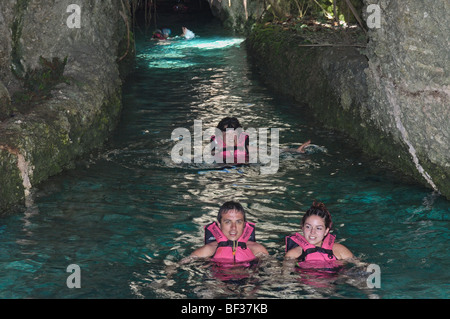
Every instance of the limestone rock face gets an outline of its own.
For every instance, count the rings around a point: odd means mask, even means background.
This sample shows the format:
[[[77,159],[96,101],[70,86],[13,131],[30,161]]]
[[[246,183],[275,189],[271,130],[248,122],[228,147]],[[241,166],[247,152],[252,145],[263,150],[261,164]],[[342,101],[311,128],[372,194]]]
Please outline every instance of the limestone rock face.
[[[212,0],[209,1],[211,9],[213,15],[219,18],[223,23],[225,27],[240,32],[244,32],[248,31],[252,23],[253,22],[260,18],[264,11],[265,0]]]
[[[126,1],[116,0],[100,1],[78,0],[74,6],[69,2],[53,0],[4,0],[0,7],[0,169],[0,211],[26,203],[32,187],[49,177],[70,166],[75,158],[101,145],[115,127],[118,121],[121,109],[121,79],[119,69],[119,61],[127,52],[127,58],[132,59],[133,52],[127,25],[129,14]],[[43,58],[47,61],[68,59],[64,69],[64,80],[51,89],[51,97],[23,109],[17,108],[14,95],[24,89],[23,79],[33,71],[42,67]]]
[[[371,106],[371,118],[378,128],[393,137],[392,143],[403,145],[408,151],[412,163],[426,184],[450,197],[450,34],[449,19],[450,2],[426,0],[422,1],[406,0],[401,2],[392,0],[372,1],[366,0],[366,5],[377,4],[380,8],[380,27],[369,29],[369,41],[367,51],[369,66],[366,71],[368,87],[368,102]]]
[[[450,2],[429,0],[423,1],[365,0],[364,19],[372,19],[374,11],[367,10],[370,4],[375,4],[379,10],[379,26],[368,27],[368,43],[364,43],[365,49],[346,47],[305,47],[301,35],[278,27],[263,24],[253,27],[247,42],[250,56],[267,84],[285,94],[292,96],[301,103],[306,103],[325,125],[349,133],[369,154],[375,154],[428,187],[450,198],[450,19],[447,13],[450,12]]]

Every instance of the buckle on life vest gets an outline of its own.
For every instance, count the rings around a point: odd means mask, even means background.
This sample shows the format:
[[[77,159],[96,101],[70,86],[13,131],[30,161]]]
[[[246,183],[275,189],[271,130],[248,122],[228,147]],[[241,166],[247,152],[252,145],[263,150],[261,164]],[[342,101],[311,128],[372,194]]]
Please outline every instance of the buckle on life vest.
[[[204,227],[205,234],[204,235],[204,243],[207,244],[209,243],[217,240],[215,236],[216,235],[221,232],[216,222],[212,222],[205,226]],[[254,223],[246,222],[246,226],[244,229],[243,235],[242,235],[245,239],[248,235],[248,240],[251,241],[256,241],[255,234],[255,225]],[[221,234],[221,238],[227,238],[222,234]],[[241,248],[246,249],[246,246],[244,247],[241,246]]]
[[[247,249],[247,245],[245,242],[241,242],[229,240],[228,241],[220,242],[218,243],[218,247],[231,247],[233,252],[235,252],[238,247],[239,247],[244,250]]]

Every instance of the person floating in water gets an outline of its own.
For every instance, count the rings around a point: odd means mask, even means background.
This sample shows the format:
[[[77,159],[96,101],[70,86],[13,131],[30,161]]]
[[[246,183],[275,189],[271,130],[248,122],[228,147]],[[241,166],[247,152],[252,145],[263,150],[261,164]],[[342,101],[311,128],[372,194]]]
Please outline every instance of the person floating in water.
[[[171,33],[171,30],[168,28],[164,28],[162,29],[157,29],[153,34],[152,39],[161,40],[168,40]]]
[[[216,155],[216,152],[222,152],[223,163],[228,163],[227,158],[234,159],[234,164],[239,164],[248,163],[250,151],[258,151],[256,150],[250,150],[249,141],[249,135],[242,130],[242,127],[239,121],[236,117],[225,117],[218,123],[217,128],[223,133],[214,135],[211,138],[211,142],[214,143],[212,150],[213,155]],[[305,148],[312,142],[309,140],[297,148],[292,149],[288,148],[279,150],[282,152],[301,153],[305,153]],[[226,142],[227,140],[227,129],[231,131],[231,140],[234,140],[233,146],[227,146]]]
[[[245,211],[240,203],[232,201],[228,201],[221,206],[217,217],[217,221],[205,226],[205,245],[197,249],[191,254],[189,258],[207,258],[211,257],[211,261],[228,264],[247,263],[263,256],[268,255],[268,252],[264,246],[255,242],[255,224],[246,221]]]
[[[234,158],[234,163],[243,163],[249,161],[249,137],[246,133],[242,131],[242,127],[237,118],[233,117],[225,117],[218,123],[217,128],[223,133],[211,136],[211,140],[214,144],[214,147],[212,149],[213,154],[216,155],[216,152],[222,152],[223,162],[226,163],[227,156],[230,158]],[[231,129],[235,135],[230,137],[234,140],[233,146],[227,147],[226,143],[227,139],[227,129]]]
[[[194,38],[195,36],[195,34],[190,30],[183,26],[182,29],[182,36],[186,38],[185,39],[189,40]]]
[[[301,268],[318,268],[327,269],[334,268],[339,265],[334,261],[339,260],[348,260],[354,258],[352,252],[343,245],[335,242],[335,235],[329,234],[332,226],[331,214],[323,203],[314,201],[312,205],[306,212],[302,219],[302,224],[303,236],[297,233],[286,237],[286,249],[285,260],[295,260],[297,266]]]

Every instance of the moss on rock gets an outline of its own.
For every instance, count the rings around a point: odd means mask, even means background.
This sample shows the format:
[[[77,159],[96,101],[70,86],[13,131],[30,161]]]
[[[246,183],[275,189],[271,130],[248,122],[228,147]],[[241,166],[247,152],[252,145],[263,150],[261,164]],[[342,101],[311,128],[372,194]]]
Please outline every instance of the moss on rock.
[[[344,132],[354,139],[365,152],[379,157],[406,175],[411,176],[424,185],[430,186],[417,166],[410,152],[410,148],[405,142],[375,121],[381,111],[374,109],[369,99],[367,80],[365,71],[368,67],[368,59],[361,49],[365,43],[360,41],[365,38],[357,34],[341,37],[327,35],[327,31],[314,34],[305,28],[299,30],[288,25],[267,23],[256,25],[253,29],[246,42],[250,57],[266,84],[283,94],[290,96],[303,105],[307,104],[312,114],[326,126]],[[442,194],[450,198],[450,190],[448,168],[437,165],[428,160],[426,154],[417,154],[425,171],[432,175]],[[345,41],[352,38],[352,42]]]

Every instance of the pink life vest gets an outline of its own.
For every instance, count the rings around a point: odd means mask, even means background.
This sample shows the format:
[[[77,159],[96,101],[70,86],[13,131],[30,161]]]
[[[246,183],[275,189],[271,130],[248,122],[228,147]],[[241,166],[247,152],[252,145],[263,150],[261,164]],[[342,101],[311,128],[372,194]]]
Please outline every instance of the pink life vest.
[[[255,241],[255,223],[246,222],[243,233],[237,241],[228,240],[215,221],[205,227],[205,244],[214,241],[214,240],[218,242],[218,246],[214,255],[212,261],[224,263],[243,263],[248,262],[256,258],[252,251],[247,248],[247,240]]]
[[[232,145],[227,147],[226,142],[221,135],[211,137],[211,140],[215,142],[217,146],[215,150],[222,154],[223,163],[228,163],[227,160],[227,155],[229,158],[233,158],[235,164],[241,164],[249,161],[249,155],[246,146],[249,137],[247,133],[243,132],[237,136],[237,145]]]
[[[324,239],[321,247],[318,247],[309,243],[302,235],[297,233],[294,235],[286,237],[286,252],[291,249],[300,246],[302,249],[302,254],[298,258],[298,264],[300,267],[302,262],[313,262],[308,264],[315,268],[330,268],[335,266],[334,260],[335,262],[337,259],[334,255],[332,250],[334,243],[335,239],[335,235],[329,233]]]

